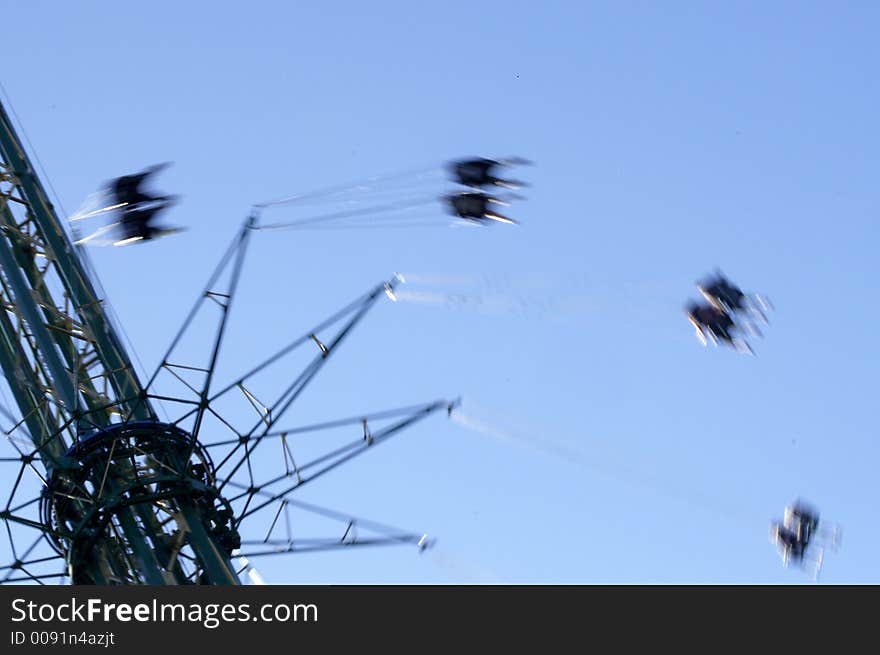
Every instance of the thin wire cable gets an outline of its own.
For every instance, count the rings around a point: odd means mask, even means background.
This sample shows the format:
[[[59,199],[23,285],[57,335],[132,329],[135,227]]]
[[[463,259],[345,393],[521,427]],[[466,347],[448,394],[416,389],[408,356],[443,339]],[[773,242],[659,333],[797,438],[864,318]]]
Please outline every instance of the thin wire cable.
[[[282,229],[349,218],[354,218],[362,216],[367,216],[386,211],[401,211],[408,208],[422,206],[436,202],[436,197],[427,199],[415,200],[360,209],[337,212],[302,219],[285,223],[263,224],[253,229],[264,231]]]
[[[295,203],[303,200],[330,195],[343,193],[352,190],[356,190],[368,184],[396,179],[412,175],[425,174],[434,171],[443,170],[439,167],[434,165],[427,168],[422,168],[368,178],[364,181],[348,183],[324,188],[279,199],[255,204],[254,206],[261,209]]]
[[[286,228],[275,228],[278,229],[286,229],[306,231],[329,231],[352,230],[386,229],[391,228],[436,228],[440,227],[445,228],[455,226],[448,221],[443,222],[437,221],[427,221],[423,222],[401,223],[352,224],[354,225],[318,225],[312,226],[306,225],[301,227],[297,226],[289,226]]]
[[[61,210],[63,215],[68,215],[62,204],[59,197],[52,184],[49,176],[29,138],[22,122],[15,111],[4,86],[0,82],[0,90],[3,94],[6,106],[8,106],[11,114],[24,138],[28,146],[30,154],[32,153],[44,180],[46,180],[52,195],[57,205]]]
[[[365,185],[325,195],[303,198],[294,202],[292,201],[285,206],[333,205],[337,204],[342,205],[376,201],[388,197],[393,198],[408,193],[423,193],[433,188],[440,188],[442,180],[438,178],[409,181],[404,184],[385,186],[380,185],[372,186]],[[261,208],[258,204],[254,207]]]

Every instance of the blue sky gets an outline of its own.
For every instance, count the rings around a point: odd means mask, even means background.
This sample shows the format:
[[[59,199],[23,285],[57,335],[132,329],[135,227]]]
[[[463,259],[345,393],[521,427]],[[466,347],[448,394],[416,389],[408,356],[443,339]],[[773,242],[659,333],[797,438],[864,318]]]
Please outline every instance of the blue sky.
[[[435,550],[384,549],[273,558],[256,562],[266,580],[279,583],[802,583],[808,577],[783,568],[767,537],[767,526],[795,496],[804,496],[844,529],[843,548],[825,562],[823,582],[878,583],[876,505],[876,323],[878,113],[876,28],[880,10],[872,3],[531,2],[227,3],[57,3],[0,3],[11,28],[5,32],[3,86],[67,215],[107,179],[163,160],[176,162],[156,182],[182,199],[165,220],[190,228],[182,236],[132,248],[93,248],[88,252],[140,360],[152,371],[232,234],[255,202],[467,155],[524,155],[536,163],[518,172],[533,185],[509,212],[521,226],[255,233],[221,368],[233,375],[397,270],[411,275],[402,291],[465,295],[467,305],[381,302],[299,402],[292,424],[461,395],[463,414],[483,432],[437,416],[301,491],[303,499],[437,536]],[[700,346],[681,311],[698,279],[718,266],[746,290],[766,293],[776,307],[755,358]],[[272,221],[292,217],[277,208]]]

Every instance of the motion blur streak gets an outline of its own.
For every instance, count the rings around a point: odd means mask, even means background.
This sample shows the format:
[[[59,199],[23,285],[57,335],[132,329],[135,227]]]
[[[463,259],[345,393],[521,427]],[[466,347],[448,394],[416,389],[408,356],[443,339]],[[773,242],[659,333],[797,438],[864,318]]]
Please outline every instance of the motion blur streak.
[[[526,447],[593,471],[627,484],[643,487],[683,503],[697,507],[716,516],[723,516],[728,519],[752,522],[754,517],[738,508],[737,504],[710,497],[698,490],[681,488],[665,480],[661,480],[618,462],[603,461],[600,456],[591,456],[586,453],[523,431],[500,427],[489,420],[456,410],[451,415],[451,419],[456,423],[474,432],[488,436],[502,443],[520,447]]]

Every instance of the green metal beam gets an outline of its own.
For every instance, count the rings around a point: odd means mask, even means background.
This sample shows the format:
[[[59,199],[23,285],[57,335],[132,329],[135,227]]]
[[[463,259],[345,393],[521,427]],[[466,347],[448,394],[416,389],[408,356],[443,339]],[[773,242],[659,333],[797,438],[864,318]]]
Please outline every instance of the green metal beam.
[[[111,324],[72,244],[63,228],[14,130],[5,108],[0,102],[0,152],[30,209],[34,223],[44,243],[46,254],[54,263],[67,293],[73,302],[77,313],[95,341],[95,347],[105,367],[110,382],[123,409],[131,413],[135,420],[152,419],[156,416],[138,380],[133,366]]]
[[[44,323],[39,309],[34,299],[28,282],[17,264],[6,239],[0,238],[0,267],[14,294],[13,302],[37,343],[41,359],[48,369],[57,399],[63,403],[68,413],[74,414],[79,407],[79,400],[73,386],[71,377],[60,357],[54,341]]]
[[[27,427],[35,447],[39,449],[47,471],[51,472],[54,462],[64,455],[65,448],[62,440],[48,438],[59,432],[59,426],[48,409],[35,373],[28,367],[28,361],[19,341],[16,337],[15,330],[5,312],[0,311],[0,365],[10,382],[9,386],[22,413],[24,423]]]
[[[106,409],[109,400],[102,396],[85,370],[73,339],[69,333],[68,326],[61,318],[62,312],[56,307],[43,275],[37,266],[34,254],[34,247],[18,228],[15,218],[7,203],[0,207],[0,225],[12,244],[12,253],[18,265],[24,273],[33,292],[34,300],[41,309],[43,318],[56,345],[63,355],[68,369],[77,389],[83,391],[83,399],[89,412],[90,422],[100,425],[105,425],[110,421]],[[87,341],[87,336],[83,335],[83,340]]]

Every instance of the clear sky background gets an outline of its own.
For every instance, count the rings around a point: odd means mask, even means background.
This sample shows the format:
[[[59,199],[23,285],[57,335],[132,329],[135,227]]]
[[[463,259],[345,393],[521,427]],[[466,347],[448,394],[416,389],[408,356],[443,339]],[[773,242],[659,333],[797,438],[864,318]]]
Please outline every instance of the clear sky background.
[[[436,536],[434,551],[390,547],[256,560],[263,577],[273,583],[803,583],[808,576],[784,568],[768,538],[768,523],[799,495],[844,529],[842,549],[826,559],[822,582],[879,582],[877,395],[878,91],[880,7],[870,2],[335,2],[0,2],[4,19],[2,83],[67,216],[104,182],[159,161],[176,162],[156,180],[162,191],[182,196],[164,220],[190,228],[185,234],[142,246],[88,250],[110,299],[144,367],[152,370],[252,203],[466,155],[529,157],[536,165],[515,172],[533,185],[509,211],[521,226],[255,233],[221,368],[223,382],[395,271],[410,274],[403,291],[464,295],[466,303],[380,302],[300,400],[288,425],[460,395],[463,415],[482,432],[437,415],[302,490],[301,499]],[[743,288],[768,295],[776,307],[755,358],[700,346],[682,312],[697,280],[718,266]],[[294,217],[279,208],[264,220],[281,221]],[[293,370],[278,372],[274,388],[281,389]]]

